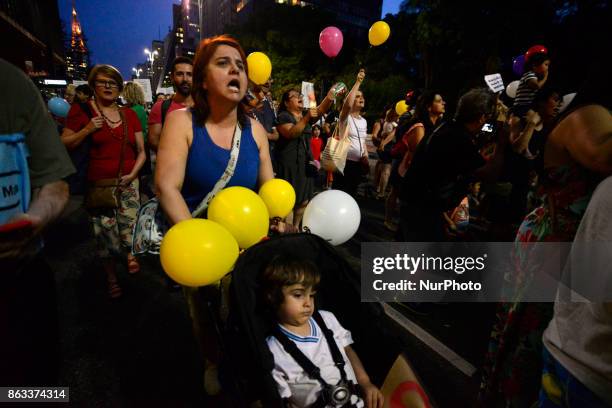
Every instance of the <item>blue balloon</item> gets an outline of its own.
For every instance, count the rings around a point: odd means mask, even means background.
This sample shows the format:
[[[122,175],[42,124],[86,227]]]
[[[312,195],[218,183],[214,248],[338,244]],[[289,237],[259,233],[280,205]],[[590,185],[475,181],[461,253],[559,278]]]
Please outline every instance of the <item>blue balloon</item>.
[[[50,112],[54,115],[59,117],[66,118],[70,109],[70,105],[67,101],[62,98],[56,97],[52,97],[48,102],[48,108]]]
[[[523,55],[519,55],[513,59],[513,71],[515,75],[519,76],[519,77],[523,75],[525,60],[525,56]]]

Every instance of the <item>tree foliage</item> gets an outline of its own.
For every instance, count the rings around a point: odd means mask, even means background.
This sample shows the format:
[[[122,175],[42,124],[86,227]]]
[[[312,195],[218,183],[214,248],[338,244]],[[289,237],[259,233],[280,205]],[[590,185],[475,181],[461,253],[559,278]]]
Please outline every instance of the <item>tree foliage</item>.
[[[384,107],[400,100],[409,88],[430,88],[439,90],[452,104],[462,92],[473,86],[484,86],[483,75],[500,72],[506,83],[516,79],[512,73],[512,59],[534,44],[544,44],[549,48],[552,60],[551,79],[573,90],[581,78],[573,73],[586,69],[584,56],[602,53],[610,36],[610,7],[607,1],[525,0],[503,1],[477,0],[458,2],[450,0],[404,0],[397,15],[388,15],[383,18],[391,27],[391,38],[380,47],[370,47],[366,39],[345,37],[343,49],[337,58],[330,60],[319,50],[318,37],[322,29],[336,23],[334,16],[310,7],[291,7],[278,4],[262,12],[253,14],[246,22],[228,31],[239,39],[246,52],[261,51],[269,56],[273,65],[274,91],[276,98],[289,87],[299,87],[302,81],[314,82],[320,98],[333,82],[340,80],[351,86],[359,67],[365,67],[367,75],[363,88],[369,117],[381,115]],[[372,22],[378,20],[377,16],[372,16]]]

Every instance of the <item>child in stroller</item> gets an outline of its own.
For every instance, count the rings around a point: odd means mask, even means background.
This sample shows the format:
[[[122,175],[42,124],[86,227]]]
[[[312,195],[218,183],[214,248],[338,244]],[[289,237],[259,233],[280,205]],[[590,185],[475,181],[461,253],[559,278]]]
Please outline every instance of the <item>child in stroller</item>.
[[[273,334],[266,339],[268,346],[274,357],[275,365],[272,373],[281,396],[291,407],[325,407],[329,405],[356,408],[382,408],[383,396],[379,389],[372,384],[359,358],[349,345],[353,343],[351,333],[342,327],[333,313],[321,310],[315,311],[315,292],[320,281],[320,275],[315,265],[310,261],[276,255],[261,275],[262,300],[267,307],[272,319],[276,319],[278,324],[274,329]]]
[[[320,282],[317,293],[317,308],[331,311],[355,337],[356,341],[352,347],[361,358],[374,385],[384,383],[383,394],[389,397],[384,407],[429,407],[427,399],[406,360],[401,355],[402,348],[394,326],[390,324],[381,305],[377,303],[362,303],[360,295],[360,276],[336,251],[330,244],[315,235],[307,234],[291,234],[273,238],[251,247],[240,256],[233,271],[229,291],[229,314],[222,330],[223,360],[220,366],[220,381],[225,394],[231,396],[233,407],[250,407],[256,400],[265,408],[282,408],[288,406],[281,396],[273,374],[275,367],[275,357],[268,346],[267,340],[278,326],[276,319],[269,312],[262,295],[262,275],[277,255],[302,262],[306,259],[316,265],[320,273]],[[398,405],[392,403],[394,396],[401,399],[416,393],[406,390],[407,383],[411,383],[422,397],[424,404]],[[394,376],[390,373],[401,373]]]

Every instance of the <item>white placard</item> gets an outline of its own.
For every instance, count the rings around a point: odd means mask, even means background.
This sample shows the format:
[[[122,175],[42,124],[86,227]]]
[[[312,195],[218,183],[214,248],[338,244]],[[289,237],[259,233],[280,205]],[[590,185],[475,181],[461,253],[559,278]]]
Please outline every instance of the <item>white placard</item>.
[[[84,84],[88,84],[88,82],[83,80],[73,80],[72,83],[73,84],[76,86],[79,86]]]
[[[304,109],[315,108],[317,107],[316,101],[315,97],[314,84],[309,82],[302,82],[302,87],[301,92],[303,96],[303,105]]]
[[[501,74],[497,73],[495,74],[487,75],[484,77],[485,81],[490,89],[495,93],[501,92],[505,89],[503,81]]]
[[[152,102],[152,94],[151,83],[149,78],[138,78],[132,80],[136,83],[137,83],[142,86],[144,93],[145,98],[145,102]]]
[[[174,88],[172,87],[168,87],[162,88],[164,87],[158,87],[156,93],[162,93],[166,95],[170,95],[174,94]]]

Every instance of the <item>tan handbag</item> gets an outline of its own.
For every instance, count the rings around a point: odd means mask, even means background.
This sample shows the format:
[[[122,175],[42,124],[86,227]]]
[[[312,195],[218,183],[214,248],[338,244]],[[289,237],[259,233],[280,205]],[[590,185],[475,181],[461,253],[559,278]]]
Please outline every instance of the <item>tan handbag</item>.
[[[128,139],[128,135],[127,122],[123,110],[119,110],[120,116],[123,123],[123,130],[122,145],[120,155],[118,174],[117,178],[113,178],[103,179],[90,183],[88,191],[85,200],[85,207],[88,209],[116,209],[120,207],[120,182],[122,175],[125,151]]]
[[[321,154],[321,166],[324,170],[332,172],[338,171],[343,174],[346,162],[346,158],[351,144],[348,133],[349,128],[348,121],[343,127],[339,121],[333,134],[328,140],[324,150]]]

